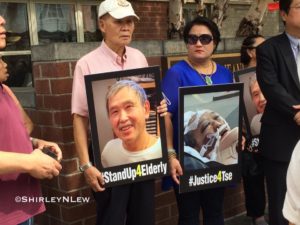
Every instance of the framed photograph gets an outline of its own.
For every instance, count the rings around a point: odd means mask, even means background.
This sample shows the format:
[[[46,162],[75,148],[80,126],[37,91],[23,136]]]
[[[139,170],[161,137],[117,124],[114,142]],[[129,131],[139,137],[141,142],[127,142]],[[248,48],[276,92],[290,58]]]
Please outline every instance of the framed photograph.
[[[242,127],[241,112],[243,85],[240,83],[232,84],[208,86],[184,87],[179,89],[180,105],[180,116],[179,120],[180,124],[179,157],[181,165],[183,165],[183,176],[180,176],[180,181],[179,192],[186,192],[216,187],[225,186],[238,182],[241,176],[239,166],[239,153],[241,146]]]
[[[244,92],[243,96],[244,100],[244,124],[246,128],[247,138],[246,149],[251,152],[258,152],[259,137],[260,129],[261,125],[260,120],[266,104],[266,101],[260,89],[256,76],[256,69],[257,68],[254,67],[234,72],[234,76],[236,81],[244,84]]]
[[[92,149],[92,157],[94,160],[94,165],[102,172],[106,187],[114,186],[129,183],[160,177],[167,174],[167,153],[165,129],[163,117],[159,116],[157,112],[157,107],[162,99],[159,79],[160,77],[160,70],[158,66],[144,68],[97,74],[85,76],[85,82],[88,102],[89,116],[91,129]]]

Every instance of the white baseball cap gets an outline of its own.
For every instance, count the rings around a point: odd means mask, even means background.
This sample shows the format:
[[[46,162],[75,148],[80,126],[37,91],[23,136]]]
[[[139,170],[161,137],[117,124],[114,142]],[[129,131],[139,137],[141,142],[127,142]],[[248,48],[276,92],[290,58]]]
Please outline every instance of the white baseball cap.
[[[116,19],[121,19],[129,16],[133,16],[139,19],[139,18],[135,13],[132,7],[131,3],[125,0],[105,0],[100,4],[98,14],[98,18],[101,17],[107,13],[108,13],[113,17]]]

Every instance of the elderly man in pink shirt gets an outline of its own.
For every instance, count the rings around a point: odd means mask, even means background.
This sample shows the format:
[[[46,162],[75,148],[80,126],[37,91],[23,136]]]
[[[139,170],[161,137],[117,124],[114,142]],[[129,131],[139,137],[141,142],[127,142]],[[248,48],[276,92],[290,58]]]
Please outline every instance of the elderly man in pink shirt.
[[[101,73],[146,67],[148,64],[144,55],[139,50],[126,46],[131,42],[136,20],[140,19],[135,13],[130,3],[125,0],[105,0],[100,4],[98,18],[98,25],[103,35],[104,39],[99,47],[82,57],[77,63],[74,74],[72,101],[72,109],[74,132],[75,143],[80,162],[80,169],[84,174],[86,181],[93,190],[97,205],[97,225],[122,225],[126,223],[128,225],[154,225],[154,180],[140,182],[111,188],[103,188],[104,181],[100,171],[92,165],[89,155],[89,146],[87,137],[89,124],[87,100],[84,80],[84,76],[91,74]],[[158,112],[165,112],[163,111],[159,107]]]

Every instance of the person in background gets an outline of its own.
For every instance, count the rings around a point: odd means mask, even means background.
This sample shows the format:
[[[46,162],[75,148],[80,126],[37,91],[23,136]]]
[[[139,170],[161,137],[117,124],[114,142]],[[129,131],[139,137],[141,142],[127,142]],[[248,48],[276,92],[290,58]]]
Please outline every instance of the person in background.
[[[283,212],[284,217],[290,222],[290,225],[299,225],[300,223],[300,184],[299,180],[300,162],[300,140],[294,149],[288,169],[287,174],[287,190],[284,203]]]
[[[140,19],[135,13],[130,2],[123,0],[104,0],[100,5],[98,15],[98,25],[102,33],[104,38],[99,47],[79,59],[75,67],[72,94],[72,107],[74,139],[80,165],[79,169],[84,174],[86,182],[92,189],[96,202],[97,218],[96,225],[122,225],[126,222],[127,225],[154,225],[154,180],[149,180],[105,189],[103,177],[101,173],[92,163],[93,159],[90,158],[88,138],[89,122],[87,100],[84,80],[84,76],[101,73],[147,67],[148,65],[146,58],[139,50],[128,47],[132,39],[132,35],[135,27],[135,22]],[[165,102],[163,106],[159,106],[157,112],[162,114],[167,111]]]
[[[299,48],[300,38],[300,0],[280,0],[279,3],[281,17],[285,25],[285,32],[267,40],[256,49],[257,63],[257,79],[260,87],[267,102],[261,121],[261,126],[259,150],[263,157],[263,163],[266,180],[268,197],[269,217],[269,225],[285,225],[289,223],[284,219],[282,211],[286,189],[286,176],[289,163],[293,150],[300,138],[300,52]]]
[[[8,75],[6,65],[1,58],[0,63],[0,153],[0,218],[1,224],[10,225],[29,225],[33,224],[33,216],[43,212],[45,207],[43,202],[19,202],[14,199],[17,197],[37,198],[41,197],[41,191],[38,179],[50,179],[59,174],[61,167],[59,162],[62,158],[62,154],[60,149],[56,143],[46,141],[39,139],[29,137],[31,127],[25,124],[23,109],[9,88],[1,83],[7,80]],[[0,50],[6,46],[6,37],[5,22],[4,18],[0,16]],[[56,156],[56,160],[45,154],[40,150],[47,145]]]
[[[265,208],[266,204],[265,187],[265,178],[263,170],[262,159],[262,155],[258,152],[250,152],[245,149],[242,151],[243,179],[247,216],[252,217],[252,221],[253,225],[267,225],[267,222],[265,220]],[[251,125],[251,135],[259,135],[260,127],[260,119],[264,110],[266,104],[266,100],[261,92],[260,88],[256,79],[256,77],[251,77],[251,79],[249,82],[249,90],[252,101],[255,105],[256,113],[257,113],[252,120]],[[241,48],[240,52],[241,62],[247,68],[256,67],[256,47],[265,41],[264,37],[260,35],[250,35],[244,39]],[[251,139],[247,140],[251,143]]]
[[[179,194],[178,189],[179,180],[177,176],[182,175],[182,166],[177,158],[178,148],[178,132],[179,126],[178,115],[179,111],[178,98],[178,91],[179,87],[192,86],[200,86],[229,83],[233,83],[233,77],[230,71],[212,60],[212,54],[217,47],[220,40],[220,33],[216,24],[210,20],[204,17],[199,16],[185,25],[183,35],[188,53],[188,59],[178,62],[168,70],[162,81],[162,89],[165,96],[169,101],[168,112],[165,118],[170,172],[173,179],[179,214],[178,225],[199,225],[199,214],[202,207],[204,225],[224,225],[223,211],[224,193],[225,188],[216,188]],[[163,182],[163,189],[169,189],[173,182],[167,177]]]

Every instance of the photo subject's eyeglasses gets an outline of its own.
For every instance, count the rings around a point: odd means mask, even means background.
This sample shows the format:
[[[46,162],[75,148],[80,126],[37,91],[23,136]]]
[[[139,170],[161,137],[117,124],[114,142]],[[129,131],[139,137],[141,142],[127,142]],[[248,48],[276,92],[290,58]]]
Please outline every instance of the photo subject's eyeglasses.
[[[213,37],[211,35],[207,34],[203,34],[199,36],[191,34],[192,35],[188,35],[188,44],[195,45],[198,41],[198,40],[200,41],[202,45],[208,45],[213,39]]]

